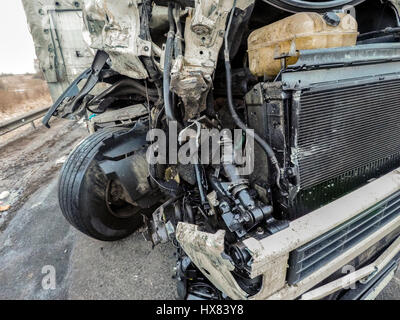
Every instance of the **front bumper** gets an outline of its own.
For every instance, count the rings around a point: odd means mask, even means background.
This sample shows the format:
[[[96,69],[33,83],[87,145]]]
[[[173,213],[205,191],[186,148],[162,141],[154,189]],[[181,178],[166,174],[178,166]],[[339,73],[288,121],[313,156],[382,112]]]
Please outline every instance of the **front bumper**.
[[[380,271],[367,282],[366,283],[358,282],[352,290],[348,290],[345,294],[340,297],[339,300],[372,300],[376,298],[379,294],[393,278],[399,266],[400,260],[400,254],[396,254],[398,255],[390,262]]]
[[[217,288],[233,299],[293,299],[298,298],[345,265],[382,239],[400,228],[400,214],[396,214],[372,233],[356,242],[340,254],[291,286],[287,281],[287,270],[290,253],[328,233],[334,229],[362,214],[369,209],[400,191],[400,168],[399,168],[334,201],[327,205],[291,222],[288,228],[261,240],[250,238],[243,241],[252,258],[250,278],[254,278],[262,274],[263,280],[261,290],[254,296],[249,297],[247,293],[242,290],[231,274],[234,267],[224,253],[224,231],[221,230],[215,234],[211,234],[199,231],[196,226],[184,223],[180,223],[177,228],[176,235],[179,242],[192,261]],[[399,247],[391,247],[390,256],[394,257],[400,250]],[[398,244],[399,238],[393,242]],[[388,262],[382,268],[386,266]]]

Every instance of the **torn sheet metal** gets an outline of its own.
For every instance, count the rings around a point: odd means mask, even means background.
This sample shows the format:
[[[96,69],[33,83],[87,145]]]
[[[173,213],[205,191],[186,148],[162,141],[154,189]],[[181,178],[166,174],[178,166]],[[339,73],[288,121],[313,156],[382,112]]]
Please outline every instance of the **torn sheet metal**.
[[[181,97],[185,105],[185,119],[196,118],[200,112],[206,110],[206,97],[212,85],[212,77],[216,67],[219,53],[221,49],[224,39],[226,23],[230,12],[233,6],[233,0],[200,0],[195,2],[195,8],[189,11],[185,26],[185,55],[177,58],[171,73],[171,90]],[[236,6],[242,10],[248,7],[255,2],[251,0],[238,0]]]
[[[140,28],[140,18],[138,5],[140,1],[136,0],[121,0],[117,1],[109,0],[86,0],[84,10],[84,37],[90,47],[93,49],[103,50],[109,54],[112,64],[112,68],[116,71],[124,75],[137,79],[143,79],[148,77],[148,73],[138,56],[149,56],[151,53],[151,43],[143,40],[139,38]]]
[[[198,226],[191,224],[179,222],[176,231],[176,237],[183,249],[193,262],[201,271],[217,288],[228,296],[233,299],[246,299],[248,296],[246,292],[242,290],[234,278],[231,272],[234,270],[234,266],[230,259],[224,252],[224,244],[225,230],[219,230],[214,234],[198,231]]]

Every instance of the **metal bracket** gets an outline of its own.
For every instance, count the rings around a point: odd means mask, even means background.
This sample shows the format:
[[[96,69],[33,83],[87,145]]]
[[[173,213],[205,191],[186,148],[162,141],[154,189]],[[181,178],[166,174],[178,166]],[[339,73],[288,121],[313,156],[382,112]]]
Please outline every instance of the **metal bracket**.
[[[43,119],[42,122],[47,128],[51,128],[48,123],[50,119],[65,100],[67,98],[71,98],[66,107],[70,109],[70,113],[74,112],[87,94],[92,90],[94,86],[98,83],[100,74],[106,63],[109,58],[108,54],[102,51],[98,51],[90,68],[86,70],[79,76],[75,79],[67,89],[57,100],[50,109]],[[79,92],[78,84],[84,79],[88,79],[83,87]]]
[[[76,78],[64,92],[56,101],[52,106],[44,117],[42,121],[43,125],[47,127],[48,128],[50,128],[49,122],[51,118],[60,106],[64,101],[67,98],[75,97],[79,92],[79,89],[77,85],[84,79],[86,79],[90,76],[91,72],[91,68],[89,68]]]

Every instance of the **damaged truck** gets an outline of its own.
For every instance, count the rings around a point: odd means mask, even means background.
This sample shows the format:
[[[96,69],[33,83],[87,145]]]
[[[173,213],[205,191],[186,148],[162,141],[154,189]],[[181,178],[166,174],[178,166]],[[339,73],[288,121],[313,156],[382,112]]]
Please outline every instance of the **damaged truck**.
[[[400,256],[400,5],[398,0],[86,0],[23,0],[41,69],[48,83],[55,102],[42,122],[47,126],[52,117],[86,121],[89,134],[72,152],[61,170],[58,192],[61,211],[70,224],[90,237],[103,241],[116,241],[140,230],[153,245],[169,242],[176,248],[177,295],[182,299],[374,299],[396,272]]]

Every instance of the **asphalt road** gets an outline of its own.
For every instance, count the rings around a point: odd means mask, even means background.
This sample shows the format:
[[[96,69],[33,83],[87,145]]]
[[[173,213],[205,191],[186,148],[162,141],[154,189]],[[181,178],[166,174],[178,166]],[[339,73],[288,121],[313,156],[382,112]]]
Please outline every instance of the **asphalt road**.
[[[174,265],[174,248],[170,245],[159,245],[152,250],[151,244],[145,241],[141,234],[137,233],[124,240],[116,242],[103,242],[91,239],[72,228],[63,217],[57,204],[57,182],[54,177],[49,184],[37,190],[17,213],[8,226],[0,235],[0,299],[175,299],[175,281],[172,278],[172,269]],[[53,266],[56,274],[56,289],[43,289],[42,282],[48,271],[43,274],[42,269],[47,266]]]

